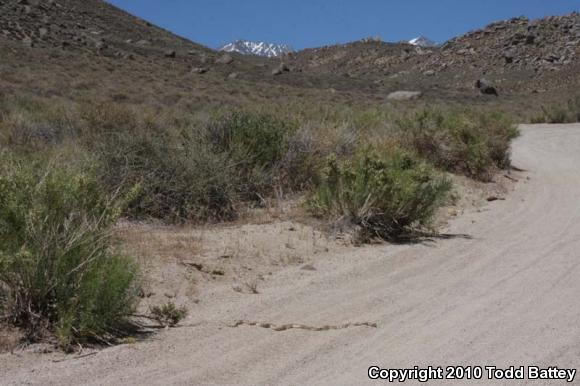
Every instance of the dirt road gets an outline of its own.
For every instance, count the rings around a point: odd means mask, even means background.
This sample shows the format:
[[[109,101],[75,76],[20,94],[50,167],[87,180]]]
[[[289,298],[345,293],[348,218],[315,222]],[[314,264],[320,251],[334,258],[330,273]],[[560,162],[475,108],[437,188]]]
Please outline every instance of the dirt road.
[[[369,383],[366,370],[372,365],[390,368],[421,366],[475,365],[580,367],[580,125],[522,126],[523,136],[514,143],[514,165],[527,171],[507,200],[493,202],[483,212],[463,215],[450,225],[449,233],[470,235],[418,245],[370,246],[321,258],[316,271],[289,269],[274,275],[261,289],[261,294],[233,300],[225,291],[213,293],[211,301],[203,302],[187,322],[199,325],[170,330],[142,343],[115,347],[85,358],[53,363],[54,356],[33,354],[0,356],[0,384],[109,384],[114,385],[127,384],[218,384],[351,385]],[[234,327],[227,326],[238,319],[282,325],[294,323],[312,327],[337,326],[347,323],[377,323],[377,329],[366,325],[323,331],[312,331],[304,328],[279,331],[244,324]],[[452,384],[472,384],[460,381]]]

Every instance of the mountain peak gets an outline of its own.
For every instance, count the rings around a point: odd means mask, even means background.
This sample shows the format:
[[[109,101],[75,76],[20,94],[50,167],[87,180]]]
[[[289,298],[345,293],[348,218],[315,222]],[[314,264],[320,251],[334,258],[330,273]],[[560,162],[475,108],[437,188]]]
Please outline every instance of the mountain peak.
[[[409,41],[409,44],[421,47],[434,47],[438,46],[438,43],[422,35]]]
[[[253,55],[265,57],[274,57],[281,56],[285,54],[293,52],[293,49],[288,45],[263,42],[259,42],[243,40],[238,40],[227,44],[219,48],[219,51],[232,52],[236,52],[245,55]]]

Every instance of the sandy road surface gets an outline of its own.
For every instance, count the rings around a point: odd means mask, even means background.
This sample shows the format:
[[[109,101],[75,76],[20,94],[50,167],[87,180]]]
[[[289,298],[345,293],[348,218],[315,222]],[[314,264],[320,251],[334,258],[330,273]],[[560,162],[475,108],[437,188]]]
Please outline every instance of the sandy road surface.
[[[514,145],[514,165],[527,170],[530,180],[523,180],[506,201],[492,202],[485,212],[468,214],[454,221],[448,231],[471,235],[414,246],[372,246],[321,258],[316,271],[304,271],[292,268],[275,275],[261,290],[261,294],[233,301],[226,293],[217,292],[187,321],[200,326],[169,330],[143,343],[116,347],[85,358],[54,363],[50,355],[29,354],[0,356],[0,384],[159,384],[231,384],[340,385],[368,383],[367,368],[374,364],[386,367],[411,367],[415,365],[532,365],[580,368],[580,125],[523,126],[523,135]],[[283,324],[296,323],[312,326],[337,325],[352,322],[374,322],[378,328],[358,327],[326,331],[290,330],[281,332],[245,325],[232,328],[225,325],[239,319]]]

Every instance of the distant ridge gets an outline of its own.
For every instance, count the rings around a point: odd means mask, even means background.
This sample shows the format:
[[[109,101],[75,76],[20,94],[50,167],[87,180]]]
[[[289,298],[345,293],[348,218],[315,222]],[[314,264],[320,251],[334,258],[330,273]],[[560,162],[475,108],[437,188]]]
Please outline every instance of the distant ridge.
[[[254,55],[264,57],[277,57],[294,51],[289,45],[263,42],[258,42],[243,40],[239,40],[227,44],[219,48],[219,51],[232,52],[236,52],[245,55]]]

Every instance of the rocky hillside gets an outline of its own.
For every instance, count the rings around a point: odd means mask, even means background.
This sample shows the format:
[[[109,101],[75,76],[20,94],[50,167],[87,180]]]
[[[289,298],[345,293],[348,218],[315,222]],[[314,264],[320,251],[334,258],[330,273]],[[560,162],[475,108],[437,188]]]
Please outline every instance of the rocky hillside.
[[[201,106],[209,104],[238,104],[248,102],[253,93],[257,99],[268,98],[279,91],[256,82],[262,79],[271,80],[269,67],[275,67],[278,63],[256,62],[251,59],[245,60],[237,54],[223,54],[182,38],[131,15],[101,0],[1,0],[0,8],[0,90],[11,93],[26,93],[39,96],[110,99],[140,104],[145,103],[163,106],[182,104],[189,106]],[[243,80],[252,80],[252,84],[239,84]]]
[[[190,108],[212,105],[261,104],[265,101],[286,104],[293,100],[308,104],[310,100],[320,103],[375,104],[391,103],[387,97],[390,93],[403,90],[419,92],[421,101],[484,104],[493,107],[533,110],[546,101],[562,101],[576,93],[580,84],[580,15],[574,14],[537,20],[518,18],[495,23],[451,40],[441,47],[423,47],[405,43],[386,43],[376,39],[366,39],[356,42],[299,51],[272,58],[218,52],[182,38],[131,15],[101,0],[3,0],[0,5],[0,88],[6,92],[26,92],[36,95],[72,98],[87,97],[166,106],[184,105]],[[475,84],[483,77],[497,89],[500,98],[481,95]]]
[[[436,75],[444,73],[454,73],[460,77],[464,74],[470,75],[478,73],[484,76],[493,78],[498,82],[505,84],[507,89],[513,91],[541,92],[577,85],[580,81],[578,58],[580,54],[580,14],[574,13],[569,15],[532,20],[525,18],[516,18],[491,24],[480,30],[473,31],[449,41],[434,55],[430,55],[417,64],[420,72]]]
[[[574,13],[566,16],[552,17],[531,21],[526,18],[516,18],[491,24],[483,29],[474,31],[454,39],[445,44],[439,61],[440,67],[453,65],[458,66],[464,66],[505,67],[509,69],[531,69],[538,72],[545,71],[556,71],[575,62],[580,52],[580,14]],[[431,62],[438,65],[437,60]]]
[[[153,55],[176,50],[184,52],[199,53],[209,52],[210,50],[174,35],[143,20],[133,16],[101,0],[3,0],[0,5],[0,34],[10,40],[21,42],[24,46],[49,48],[76,49],[108,56],[117,56],[126,57],[132,54]]]
[[[580,14],[574,13],[569,15],[533,20],[518,18],[494,23],[482,29],[471,32],[451,40],[441,47],[422,47],[404,43],[394,44],[366,40],[348,44],[305,50],[290,56],[288,62],[308,73],[331,74],[353,79],[365,79],[374,84],[380,84],[391,90],[396,87],[409,87],[419,90],[428,90],[436,86],[441,94],[458,92],[472,94],[476,80],[486,77],[501,90],[501,94],[536,93],[567,88],[580,83],[580,69],[577,59],[580,54]]]

